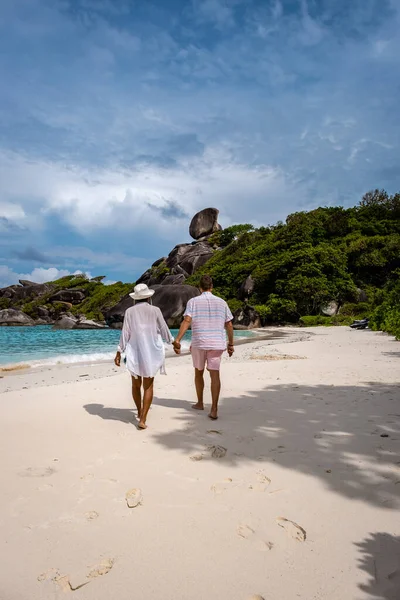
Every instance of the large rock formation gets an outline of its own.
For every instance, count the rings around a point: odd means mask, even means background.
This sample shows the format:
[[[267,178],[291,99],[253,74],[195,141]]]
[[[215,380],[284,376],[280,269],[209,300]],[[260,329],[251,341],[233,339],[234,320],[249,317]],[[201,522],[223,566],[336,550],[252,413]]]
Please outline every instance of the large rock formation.
[[[149,286],[153,286],[158,284],[165,285],[174,285],[184,283],[187,277],[191,276],[211,258],[215,250],[207,240],[202,241],[176,245],[166,258],[162,258],[153,263],[152,267],[140,276],[136,283],[144,283]]]
[[[215,208],[207,208],[197,213],[193,218],[190,224],[189,230],[190,236],[196,240],[209,235],[221,229],[221,227],[218,223],[219,210]]]
[[[56,320],[53,326],[53,329],[60,329],[64,330],[75,329],[104,329],[106,324],[96,322],[96,321],[86,319],[81,316],[75,316],[70,313],[64,313],[60,318]]]
[[[321,314],[325,316],[331,317],[336,315],[339,309],[339,305],[336,301],[332,301],[321,307]]]
[[[20,285],[14,285],[3,288],[0,289],[0,297],[9,299],[13,302],[17,302],[23,300],[28,301],[31,299],[37,299],[51,292],[55,288],[50,284],[39,284],[20,279]]]
[[[0,311],[0,326],[31,326],[35,324],[33,319],[26,314],[19,310],[11,309],[4,309]]]
[[[211,235],[221,229],[218,220],[219,211],[214,208],[207,208],[194,215],[190,225],[190,234],[196,241],[189,243],[177,244],[167,256],[156,260],[148,270],[140,276],[136,283],[144,283],[157,290],[153,300],[155,305],[159,306],[171,327],[179,326],[187,300],[199,293],[194,287],[186,285],[187,278],[191,276],[207,262],[218,248],[218,236]],[[69,276],[73,278],[82,278],[82,282],[72,282],[78,286],[59,290],[60,282],[40,284],[21,279],[19,284],[0,289],[1,307],[5,309],[21,309],[16,312],[22,312],[28,303],[27,311],[35,320],[25,315],[29,322],[23,324],[47,324],[54,323],[55,328],[100,328],[104,325],[74,316],[71,312],[73,305],[78,306],[87,298],[91,296],[93,286],[82,285],[86,275]],[[132,300],[126,295],[116,306],[106,312],[107,322],[112,327],[121,327],[124,313],[127,307],[132,305]],[[90,279],[93,283],[102,281],[103,275]],[[14,324],[11,318],[7,317],[8,324]],[[97,312],[102,312],[102,305]],[[20,317],[17,321],[22,325]]]
[[[152,300],[153,305],[158,306],[163,314],[163,315],[170,328],[179,328],[187,302],[192,298],[200,294],[199,290],[193,286],[185,285],[156,285],[152,288],[156,290]],[[121,329],[125,312],[129,307],[133,306],[133,301],[128,294],[116,305],[109,310],[105,316],[107,324],[111,327]]]
[[[61,330],[68,329],[73,329],[75,326],[77,322],[77,318],[73,315],[70,313],[65,313],[58,319],[54,322],[53,329],[63,329]]]
[[[255,309],[248,305],[235,311],[233,315],[233,325],[235,329],[250,329],[257,328],[261,327],[261,321],[260,317],[258,313]]]
[[[51,296],[49,300],[51,302],[61,302],[73,304],[79,304],[84,300],[86,295],[84,290],[74,289],[70,289],[60,290]]]
[[[241,300],[247,302],[249,299],[254,290],[255,284],[255,283],[251,275],[249,275],[243,283],[239,289],[238,296],[239,300]]]

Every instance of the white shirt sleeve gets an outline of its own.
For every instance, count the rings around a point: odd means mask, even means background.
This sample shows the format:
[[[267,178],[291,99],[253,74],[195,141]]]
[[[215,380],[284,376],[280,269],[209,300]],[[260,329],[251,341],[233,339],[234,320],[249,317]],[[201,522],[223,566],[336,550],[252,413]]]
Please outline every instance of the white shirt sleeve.
[[[185,317],[187,316],[191,318],[193,317],[193,301],[192,299],[188,301],[185,311],[183,316]]]
[[[164,342],[172,343],[173,342],[173,338],[171,334],[167,324],[164,319],[164,318],[160,309],[158,309],[157,312],[157,326],[160,334]]]
[[[119,342],[118,349],[116,349],[120,352],[124,352],[130,338],[131,334],[131,326],[129,317],[129,313],[126,311],[123,323],[123,325]]]

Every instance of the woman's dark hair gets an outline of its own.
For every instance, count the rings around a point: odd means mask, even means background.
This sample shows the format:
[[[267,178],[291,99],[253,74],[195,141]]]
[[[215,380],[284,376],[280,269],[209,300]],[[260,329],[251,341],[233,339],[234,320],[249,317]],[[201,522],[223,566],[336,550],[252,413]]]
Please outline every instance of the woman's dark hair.
[[[203,291],[207,291],[211,290],[213,286],[213,282],[211,276],[207,275],[203,275],[201,278],[200,283],[200,287]]]

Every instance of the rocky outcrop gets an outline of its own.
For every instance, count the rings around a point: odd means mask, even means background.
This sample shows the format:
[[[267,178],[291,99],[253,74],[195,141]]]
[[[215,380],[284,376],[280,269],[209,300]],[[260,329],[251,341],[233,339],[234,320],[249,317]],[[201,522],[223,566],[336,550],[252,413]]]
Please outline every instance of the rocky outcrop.
[[[26,314],[19,310],[11,309],[4,309],[0,311],[0,326],[31,326],[35,324],[33,319]]]
[[[233,317],[233,325],[234,329],[252,329],[261,327],[261,321],[260,316],[256,310],[247,304],[246,306],[240,308],[234,312]]]
[[[187,277],[191,276],[211,258],[214,252],[213,247],[205,240],[188,244],[180,244],[176,245],[167,257],[157,260],[150,269],[145,272],[135,283],[146,283],[149,287],[160,284],[162,285],[183,284]]]
[[[78,321],[76,317],[69,313],[64,313],[60,318],[56,320],[53,326],[53,329],[61,329],[63,330],[74,329]]]
[[[207,208],[197,213],[193,218],[190,224],[189,230],[190,236],[196,240],[209,235],[213,233],[222,229],[218,222],[219,209],[214,208]]]
[[[171,328],[179,328],[187,303],[190,299],[200,294],[199,290],[193,286],[185,285],[156,285],[152,288],[156,290],[152,300],[153,305],[158,306],[163,314],[165,320]],[[116,305],[107,312],[105,316],[107,324],[113,328],[121,328],[125,312],[129,307],[133,306],[133,302],[128,294]]]
[[[107,326],[103,323],[99,323],[95,321],[87,319],[81,316],[77,317],[70,313],[64,313],[60,318],[56,320],[54,324],[53,329],[89,329],[103,329]]]
[[[368,297],[366,291],[363,290],[359,288],[357,288],[357,302],[363,303],[368,301]]]
[[[255,284],[255,283],[251,275],[249,275],[243,283],[239,289],[238,296],[239,300],[247,302],[249,299],[254,290]]]
[[[72,305],[81,303],[85,299],[86,295],[84,291],[79,289],[70,289],[60,290],[51,296],[49,300],[51,302],[64,302],[72,304]]]
[[[40,297],[50,293],[55,288],[50,284],[39,284],[27,281],[28,280],[20,280],[21,285],[14,285],[3,288],[0,289],[0,297],[5,298],[9,298],[12,302],[16,302],[24,300],[27,301],[40,298]]]
[[[102,323],[97,322],[93,320],[85,319],[80,319],[76,324],[74,328],[75,329],[102,329],[106,328],[106,325]]]
[[[332,301],[321,307],[321,314],[325,316],[331,317],[336,315],[338,313],[339,309],[339,305],[336,301]]]

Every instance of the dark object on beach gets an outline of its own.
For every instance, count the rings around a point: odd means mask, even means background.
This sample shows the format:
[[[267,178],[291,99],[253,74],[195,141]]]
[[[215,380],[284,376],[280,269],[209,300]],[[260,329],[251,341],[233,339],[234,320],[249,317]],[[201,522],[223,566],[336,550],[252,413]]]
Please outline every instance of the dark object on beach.
[[[249,305],[245,305],[245,306],[236,310],[233,314],[233,325],[234,329],[239,330],[252,329],[261,327],[261,323],[260,316],[254,308]]]
[[[361,320],[356,320],[349,326],[354,329],[359,329],[359,330],[368,328],[369,320],[370,319],[366,318]]]
[[[384,433],[379,436],[383,438],[388,438],[389,436],[390,435]]]

